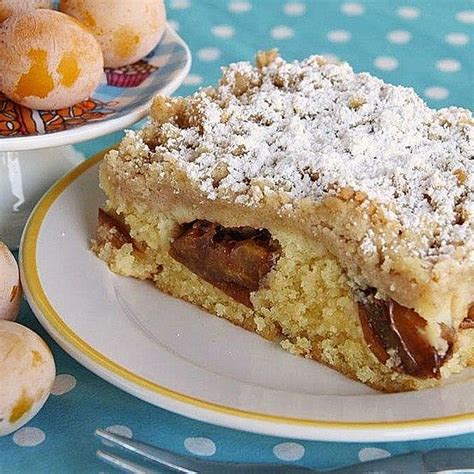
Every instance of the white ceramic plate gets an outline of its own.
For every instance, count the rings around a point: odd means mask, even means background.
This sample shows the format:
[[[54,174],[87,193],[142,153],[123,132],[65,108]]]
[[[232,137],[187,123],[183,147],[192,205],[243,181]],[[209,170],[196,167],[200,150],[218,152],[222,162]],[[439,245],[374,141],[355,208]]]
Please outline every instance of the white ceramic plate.
[[[114,275],[88,250],[89,240],[94,233],[98,205],[104,200],[97,181],[98,156],[82,164],[53,187],[36,207],[24,232],[21,249],[22,280],[29,303],[42,324],[65,351],[102,378],[146,401],[185,416],[224,426],[262,433],[296,438],[344,441],[381,441],[417,439],[452,435],[474,430],[474,371],[469,370],[443,388],[402,394],[380,394],[317,363],[290,355],[271,342],[161,293],[149,284]]]

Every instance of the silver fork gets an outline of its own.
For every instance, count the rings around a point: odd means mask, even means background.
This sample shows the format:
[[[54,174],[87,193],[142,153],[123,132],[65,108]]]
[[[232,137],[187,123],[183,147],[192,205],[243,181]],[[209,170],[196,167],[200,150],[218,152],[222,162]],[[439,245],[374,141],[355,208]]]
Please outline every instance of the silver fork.
[[[94,433],[100,438],[131,453],[135,454],[155,463],[173,472],[177,472],[189,474],[203,473],[208,474],[226,473],[227,474],[258,472],[260,474],[284,472],[289,474],[292,473],[306,473],[315,472],[305,467],[283,465],[267,464],[248,464],[212,461],[197,458],[190,456],[177,454],[163,449],[114,434],[104,430],[98,429]],[[98,450],[96,453],[98,458],[107,463],[121,469],[126,472],[141,474],[147,474],[156,473],[157,471],[144,467],[126,458],[111,453]]]
[[[324,472],[300,466],[276,464],[251,464],[214,461],[201,459],[190,456],[178,454],[153,446],[114,434],[104,430],[99,429],[94,432],[98,437],[128,452],[152,462],[169,471],[190,474],[243,474],[267,474],[280,473],[291,474]],[[447,474],[474,472],[474,449],[442,449],[424,453],[416,452],[363,463],[325,472],[330,472],[334,474],[359,474],[376,473],[380,474],[403,473],[442,473]],[[99,459],[123,471],[136,474],[153,474],[157,471],[139,464],[127,458],[99,449],[96,453]]]

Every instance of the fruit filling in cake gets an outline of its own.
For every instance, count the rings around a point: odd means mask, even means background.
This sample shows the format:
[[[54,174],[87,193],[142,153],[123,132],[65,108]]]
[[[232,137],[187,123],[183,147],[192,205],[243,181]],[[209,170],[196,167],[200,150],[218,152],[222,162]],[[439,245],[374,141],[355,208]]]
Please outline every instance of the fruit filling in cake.
[[[219,85],[200,90],[188,98],[155,97],[149,122],[142,131],[128,132],[117,148],[107,153],[100,167],[100,184],[108,199],[99,213],[99,226],[91,248],[117,273],[153,282],[158,288],[277,343],[290,352],[319,361],[348,376],[383,391],[401,391],[434,387],[474,363],[474,176],[473,120],[469,111],[457,108],[430,110],[411,89],[389,85],[365,73],[355,74],[347,63],[332,63],[318,56],[289,63],[272,51],[258,54],[256,66],[239,62],[224,69]]]
[[[170,246],[169,255],[193,272],[237,301],[251,308],[250,293],[258,290],[263,279],[272,268],[279,256],[279,247],[277,242],[271,239],[270,233],[265,229],[256,229],[249,227],[241,227],[227,228],[201,219],[180,227],[182,231],[173,241]]]

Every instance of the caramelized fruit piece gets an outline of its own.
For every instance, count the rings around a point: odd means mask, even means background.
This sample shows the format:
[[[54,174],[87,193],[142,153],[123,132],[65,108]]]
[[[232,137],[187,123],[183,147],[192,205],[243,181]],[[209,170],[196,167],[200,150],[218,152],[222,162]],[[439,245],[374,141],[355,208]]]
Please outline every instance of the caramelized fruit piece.
[[[197,220],[190,224],[183,226],[183,232],[171,244],[169,253],[171,257],[178,261],[205,280],[217,287],[233,298],[251,308],[250,293],[258,289],[262,280],[271,269],[279,256],[280,247],[267,230],[259,230],[248,227],[226,228],[218,224],[202,220]]]
[[[441,356],[425,337],[423,333],[427,322],[413,310],[404,307],[392,300],[386,301],[376,299],[370,295],[364,303],[359,303],[359,315],[365,339],[369,347],[380,362],[386,363],[392,351],[395,355],[394,360],[396,370],[420,378],[439,378],[440,374],[439,370],[443,363],[450,357],[454,338],[451,330],[445,326],[442,329],[442,335],[448,343],[448,351]]]
[[[98,213],[99,233],[98,238],[105,237],[107,242],[111,243],[112,247],[119,249],[125,244],[130,243],[134,243],[127,228],[118,218],[107,213],[101,208],[99,208]]]
[[[121,217],[114,213],[109,213],[100,208],[98,209],[98,229],[96,239],[99,244],[110,243],[114,248],[119,249],[125,244],[132,244],[134,251],[140,254],[144,249],[132,238],[128,226],[119,218]]]
[[[385,307],[381,304],[375,304],[370,306],[370,309],[366,309],[366,305],[359,304],[359,309],[358,311],[364,338],[369,348],[381,363],[385,363],[389,359],[389,355],[386,349],[383,341],[389,337],[390,331],[387,331],[388,328],[385,315]],[[387,333],[383,338],[382,333]]]
[[[474,304],[469,307],[469,308],[467,317],[461,322],[460,329],[469,329],[474,328]]]

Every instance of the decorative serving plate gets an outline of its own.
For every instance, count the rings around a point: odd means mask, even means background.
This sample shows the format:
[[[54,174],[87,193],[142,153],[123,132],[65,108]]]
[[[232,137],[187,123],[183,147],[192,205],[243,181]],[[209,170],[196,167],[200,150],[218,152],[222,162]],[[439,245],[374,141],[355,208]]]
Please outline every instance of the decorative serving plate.
[[[0,94],[0,151],[26,150],[70,144],[94,138],[126,127],[145,116],[154,95],[158,93],[168,95],[174,92],[188,73],[191,65],[191,55],[188,47],[172,28],[168,25],[162,39],[155,49],[142,60],[136,63],[116,69],[105,68],[103,81],[90,98],[71,107],[57,110],[41,111],[34,110],[18,105]]]

